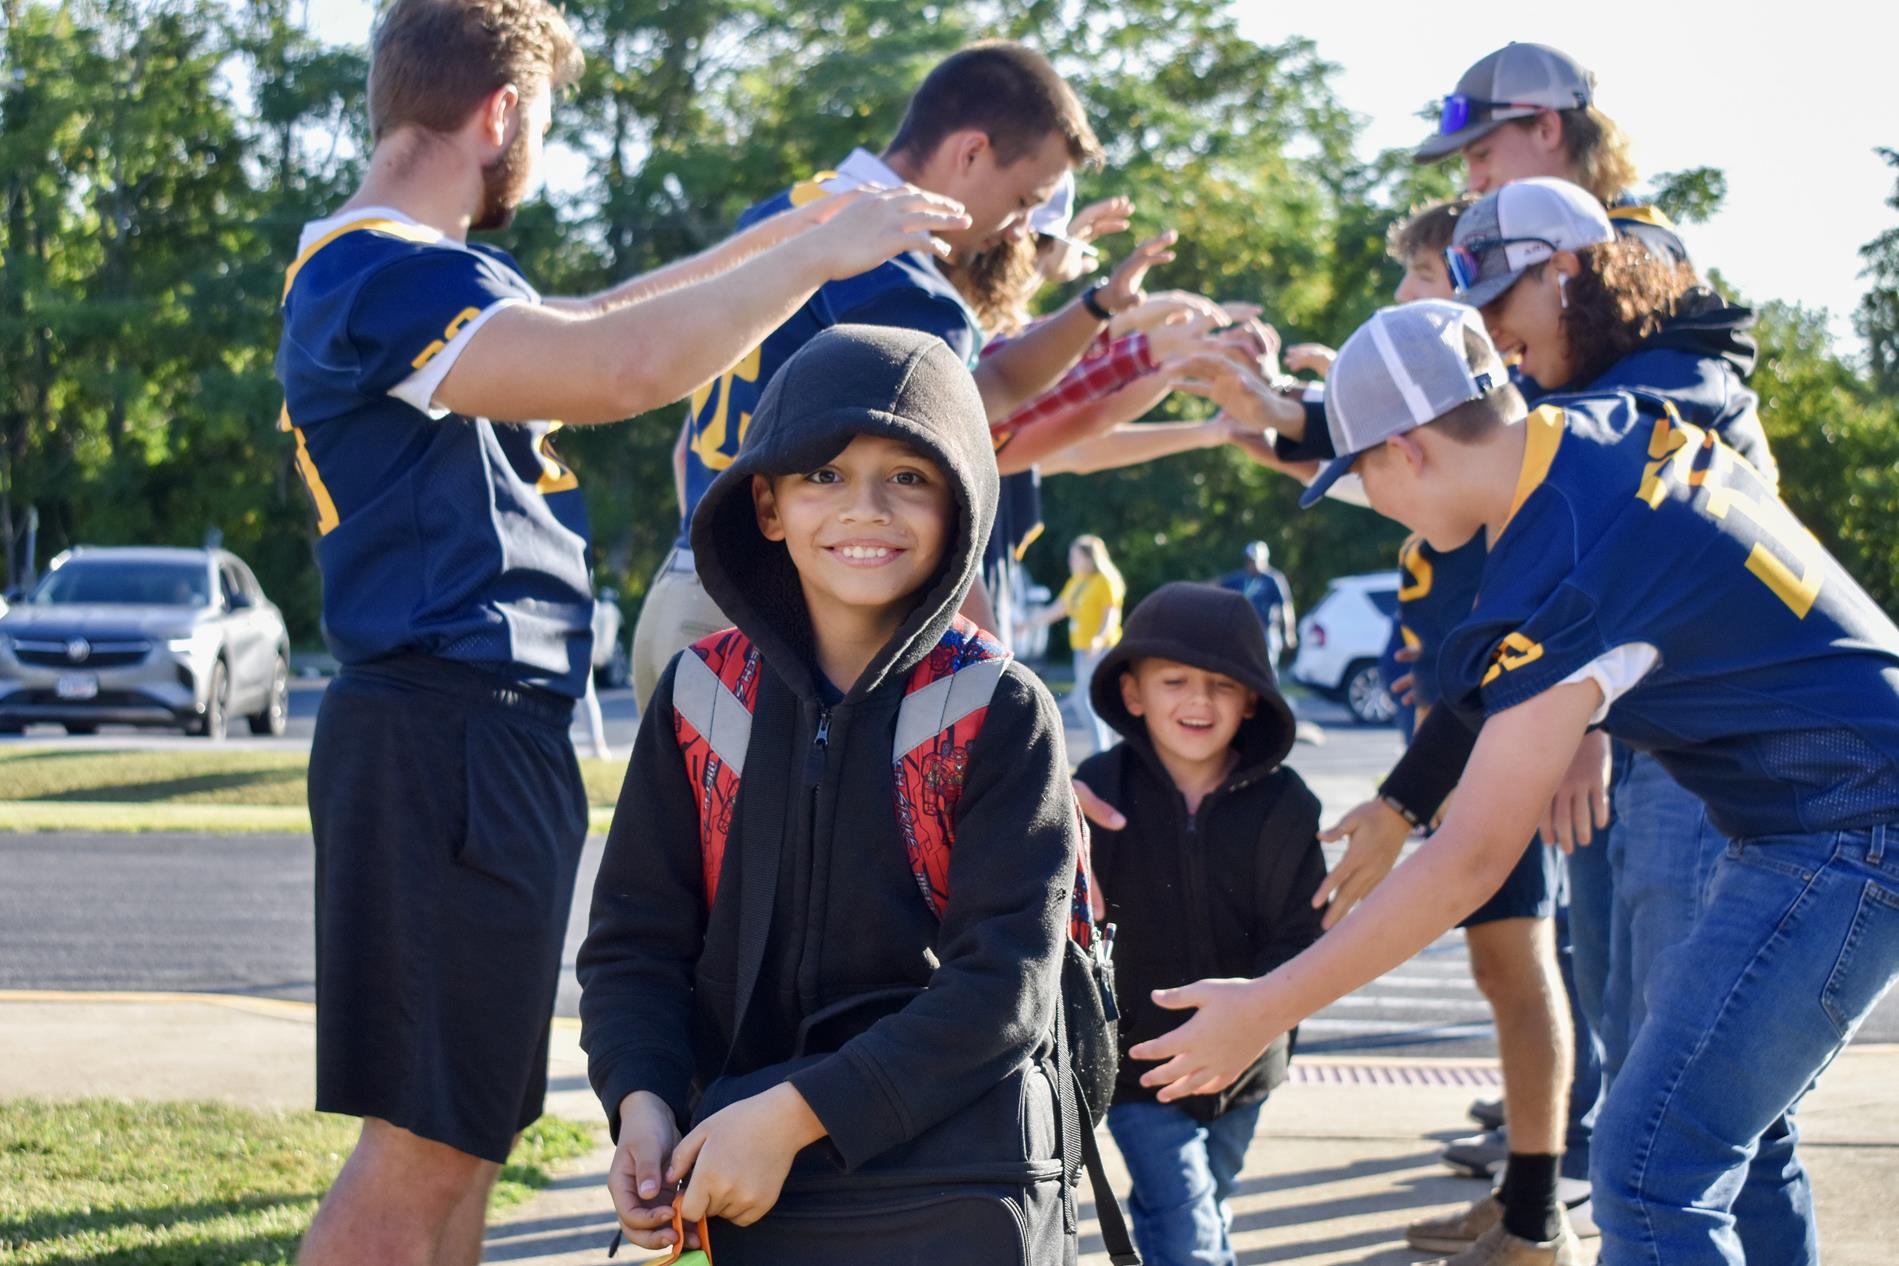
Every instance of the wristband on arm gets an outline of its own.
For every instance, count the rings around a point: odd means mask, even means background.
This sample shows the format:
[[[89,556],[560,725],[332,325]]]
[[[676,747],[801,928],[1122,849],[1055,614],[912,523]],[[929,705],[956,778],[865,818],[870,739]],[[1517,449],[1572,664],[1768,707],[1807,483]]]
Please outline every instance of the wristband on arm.
[[[1478,736],[1451,708],[1441,705],[1431,709],[1407,750],[1379,787],[1379,798],[1414,825],[1432,820],[1461,777]]]

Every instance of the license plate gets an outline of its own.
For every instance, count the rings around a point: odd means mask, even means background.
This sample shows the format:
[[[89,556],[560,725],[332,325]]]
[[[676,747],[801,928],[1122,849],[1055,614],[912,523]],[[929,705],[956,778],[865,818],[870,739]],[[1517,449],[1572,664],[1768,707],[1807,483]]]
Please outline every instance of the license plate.
[[[59,699],[69,701],[89,700],[97,696],[99,688],[98,679],[95,674],[63,674],[58,677],[55,687],[56,694]]]

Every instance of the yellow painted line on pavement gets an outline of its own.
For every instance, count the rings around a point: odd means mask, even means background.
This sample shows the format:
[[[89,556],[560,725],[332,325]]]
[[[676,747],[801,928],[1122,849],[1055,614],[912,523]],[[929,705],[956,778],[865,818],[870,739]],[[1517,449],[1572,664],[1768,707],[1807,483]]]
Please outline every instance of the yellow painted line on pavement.
[[[309,833],[311,826],[307,809],[297,806],[259,806],[214,804],[52,801],[0,801],[0,831],[90,831],[112,833],[179,831],[215,833]],[[589,832],[603,835],[609,828],[614,809],[597,805],[589,810]]]

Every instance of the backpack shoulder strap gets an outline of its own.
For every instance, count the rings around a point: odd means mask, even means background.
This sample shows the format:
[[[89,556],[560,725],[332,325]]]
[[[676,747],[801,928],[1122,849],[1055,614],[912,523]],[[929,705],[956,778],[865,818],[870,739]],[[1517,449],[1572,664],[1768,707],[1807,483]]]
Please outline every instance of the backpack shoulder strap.
[[[762,659],[755,645],[736,629],[729,629],[696,642],[680,656],[673,684],[673,729],[697,807],[706,907],[713,904],[749,744]]]
[[[940,919],[947,902],[949,857],[954,834],[952,816],[963,791],[969,748],[981,728],[988,707],[1011,656],[999,641],[959,616],[932,652],[910,673],[896,723],[892,754],[897,820],[923,902]]]

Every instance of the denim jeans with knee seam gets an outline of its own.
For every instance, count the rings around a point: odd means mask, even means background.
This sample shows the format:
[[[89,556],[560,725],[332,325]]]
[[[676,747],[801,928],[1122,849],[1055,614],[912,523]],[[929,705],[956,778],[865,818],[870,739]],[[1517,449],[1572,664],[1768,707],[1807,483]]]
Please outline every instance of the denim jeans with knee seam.
[[[1198,1122],[1176,1105],[1137,1101],[1111,1107],[1106,1121],[1133,1181],[1128,1203],[1135,1241],[1147,1266],[1234,1266],[1235,1256],[1229,1237],[1231,1221],[1230,1199],[1263,1104],[1234,1108],[1209,1123]]]
[[[1712,870],[1699,917],[1687,939],[1658,954],[1645,991],[1647,1014],[1604,1103],[1596,1128],[1593,1172],[1595,1220],[1603,1232],[1602,1266],[1799,1266],[1818,1261],[1810,1189],[1796,1153],[1791,1113],[1899,973],[1899,821],[1873,828],[1738,840],[1728,845]]]

